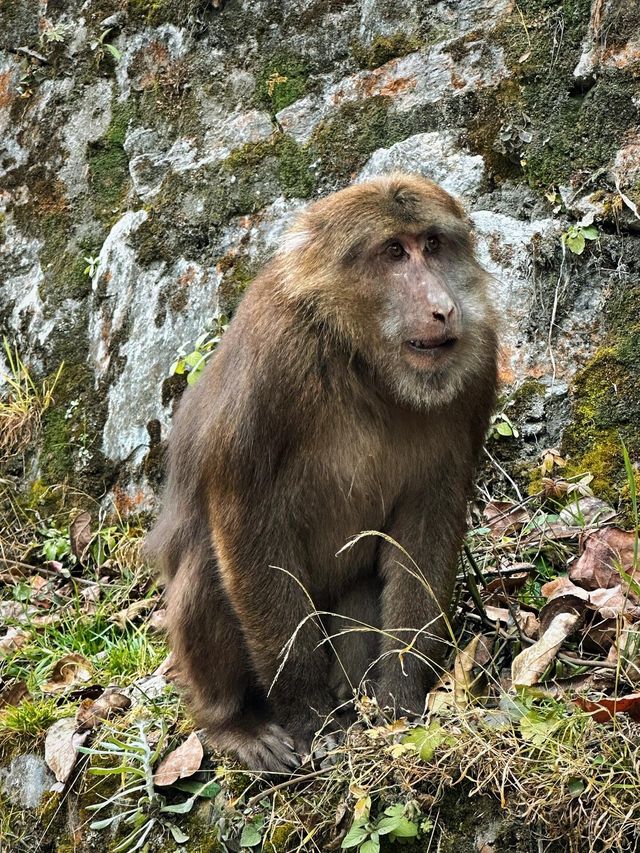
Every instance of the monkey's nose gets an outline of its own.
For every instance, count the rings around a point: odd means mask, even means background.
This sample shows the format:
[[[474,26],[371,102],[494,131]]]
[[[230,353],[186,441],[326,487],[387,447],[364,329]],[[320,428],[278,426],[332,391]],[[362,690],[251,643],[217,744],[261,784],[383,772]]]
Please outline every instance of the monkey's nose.
[[[432,316],[434,320],[445,325],[450,325],[454,322],[456,312],[455,307],[451,302],[446,305],[434,307],[432,310]]]

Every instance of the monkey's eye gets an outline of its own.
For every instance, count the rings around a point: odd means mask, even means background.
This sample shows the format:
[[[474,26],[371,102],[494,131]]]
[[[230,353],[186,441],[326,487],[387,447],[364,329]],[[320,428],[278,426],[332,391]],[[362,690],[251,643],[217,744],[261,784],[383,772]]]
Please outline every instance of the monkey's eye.
[[[396,241],[392,243],[386,248],[385,252],[391,259],[395,260],[399,260],[403,258],[406,253],[401,243]]]
[[[440,240],[437,236],[432,235],[426,238],[425,243],[424,249],[425,253],[432,254],[438,251],[441,245]]]

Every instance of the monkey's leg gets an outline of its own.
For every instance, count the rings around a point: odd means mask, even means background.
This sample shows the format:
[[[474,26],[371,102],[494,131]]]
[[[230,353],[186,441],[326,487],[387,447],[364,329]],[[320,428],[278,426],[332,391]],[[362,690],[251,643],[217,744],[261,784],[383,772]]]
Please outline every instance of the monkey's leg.
[[[342,594],[332,609],[336,615],[328,619],[328,631],[331,638],[332,653],[333,657],[330,680],[338,699],[343,702],[353,698],[354,693],[361,685],[363,681],[374,682],[377,672],[375,663],[381,652],[379,628],[381,624],[380,603],[382,584],[377,576],[359,579]]]
[[[385,634],[382,640],[383,654],[378,701],[415,713],[423,713],[426,691],[441,673],[441,664],[449,639],[449,608],[456,576],[458,554],[464,537],[466,505],[465,491],[449,484],[450,488],[404,501],[394,514],[395,522],[389,531],[390,536],[403,547],[411,559],[389,542],[383,542],[380,553],[380,569],[384,582],[382,597],[382,617]]]
[[[241,761],[252,769],[289,773],[299,763],[293,751],[293,742],[281,728],[271,720],[263,690],[257,685],[237,619],[219,582],[215,561],[204,546],[184,556],[168,590],[167,618],[169,632],[178,670],[183,675],[191,693],[191,705],[196,719],[206,730],[209,738],[216,747],[234,752]]]

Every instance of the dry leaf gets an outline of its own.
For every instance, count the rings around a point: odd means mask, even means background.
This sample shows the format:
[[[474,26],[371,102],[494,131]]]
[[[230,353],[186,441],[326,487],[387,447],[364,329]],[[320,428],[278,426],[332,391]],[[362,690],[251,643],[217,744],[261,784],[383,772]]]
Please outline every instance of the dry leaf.
[[[474,696],[474,681],[478,680],[474,678],[473,671],[475,664],[475,656],[478,644],[480,639],[480,635],[476,635],[471,640],[466,647],[458,652],[455,658],[453,671],[454,681],[454,699],[456,706],[463,708],[469,705]]]
[[[95,700],[88,698],[81,701],[76,716],[79,731],[95,728],[103,721],[127,710],[131,705],[131,699],[116,690],[106,691]]]
[[[590,602],[598,611],[604,619],[613,619],[618,615],[625,614],[628,616],[636,619],[640,617],[640,608],[631,602],[627,593],[623,589],[621,585],[613,587],[594,590],[589,596]]]
[[[11,680],[0,689],[0,708],[7,706],[17,706],[26,698],[30,696],[26,683],[21,680]]]
[[[520,589],[526,583],[530,573],[527,569],[526,571],[516,572],[505,574],[501,574],[487,583],[486,588],[488,592],[502,592],[508,594]]]
[[[9,627],[5,635],[0,640],[0,654],[10,654],[18,650],[22,647],[30,640],[31,633],[16,627]]]
[[[54,774],[58,782],[66,783],[75,765],[79,748],[87,738],[88,732],[78,733],[76,729],[76,720],[70,717],[58,720],[51,727],[47,733],[45,741],[45,761]]]
[[[520,609],[517,610],[516,617],[517,624],[524,635],[532,639],[537,639],[540,632],[540,623],[538,618],[533,612]]]
[[[135,601],[126,608],[117,612],[110,617],[108,620],[124,630],[127,626],[127,624],[132,623],[143,613],[154,607],[157,602],[157,597],[152,597]]]
[[[640,722],[640,693],[633,693],[619,698],[604,698],[596,700],[590,700],[583,697],[578,697],[573,700],[575,704],[591,714],[596,721],[602,723],[609,721],[617,713],[626,713],[635,721]]]
[[[53,693],[63,691],[75,685],[88,682],[91,678],[92,672],[92,667],[89,661],[81,655],[74,653],[70,653],[59,660],[53,667],[50,679],[42,685],[41,690],[46,693]]]
[[[483,515],[487,521],[492,533],[495,537],[500,538],[508,531],[513,531],[523,526],[530,520],[530,516],[527,510],[523,506],[509,502],[499,501],[492,501],[487,503],[483,511]]]
[[[510,613],[508,609],[487,605],[485,607],[485,612],[489,620],[496,622],[497,621],[507,624],[510,619]]]
[[[157,631],[162,631],[166,630],[166,609],[162,608],[154,611],[148,618],[148,623],[150,627]]]
[[[573,595],[585,601],[589,601],[589,593],[585,590],[577,586],[567,577],[558,577],[551,581],[545,583],[541,588],[541,595],[550,601],[558,597],[569,595]]]
[[[612,507],[596,497],[591,496],[582,497],[566,505],[559,514],[559,522],[573,526],[593,526],[596,524],[602,524],[613,519],[616,515],[616,511]]]
[[[635,537],[634,533],[614,527],[597,530],[587,535],[582,541],[583,551],[580,557],[569,569],[569,577],[587,589],[609,588],[620,584],[621,577],[616,568],[616,564],[620,564],[625,572],[632,574]]]
[[[79,562],[82,562],[86,551],[92,540],[93,536],[91,529],[91,516],[89,512],[85,511],[78,514],[70,524],[69,533],[71,548],[72,552]]]
[[[171,785],[179,779],[189,777],[196,773],[200,767],[204,754],[202,744],[194,731],[184,743],[165,757],[161,762],[154,775],[154,784],[162,786]]]
[[[528,648],[524,650],[513,660],[511,674],[513,686],[531,686],[537,683],[549,664],[553,661],[563,642],[574,630],[580,619],[579,614],[562,612],[555,616],[542,638]]]

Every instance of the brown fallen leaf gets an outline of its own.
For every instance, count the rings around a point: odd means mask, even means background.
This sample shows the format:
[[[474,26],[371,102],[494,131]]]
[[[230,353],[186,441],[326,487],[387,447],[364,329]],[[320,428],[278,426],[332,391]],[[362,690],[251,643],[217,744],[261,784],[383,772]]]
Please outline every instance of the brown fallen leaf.
[[[633,564],[635,536],[633,532],[625,531],[616,527],[598,529],[582,538],[582,549],[579,559],[569,567],[569,577],[584,588],[592,590],[613,587],[621,583],[621,577],[615,565],[620,564],[624,571],[630,574],[633,572]]]
[[[202,745],[196,733],[192,732],[186,741],[170,753],[162,760],[155,773],[153,779],[155,784],[161,786],[171,785],[179,779],[190,777],[197,772],[200,767],[204,754]]]
[[[148,623],[150,627],[157,631],[162,631],[166,630],[166,609],[162,608],[154,611],[148,618]]]
[[[582,526],[587,527],[596,525],[600,525],[615,518],[616,512],[611,506],[598,498],[591,496],[586,496],[574,500],[566,505],[559,514],[559,521],[564,524],[571,526]]]
[[[507,624],[510,619],[510,611],[506,608],[497,607],[490,605],[485,605],[485,612],[488,619],[494,622],[498,621]]]
[[[54,774],[58,782],[66,783],[75,765],[78,754],[78,748],[85,742],[89,732],[77,733],[75,718],[69,717],[56,721],[48,730],[45,740],[45,761]]]
[[[537,639],[540,634],[540,623],[538,618],[532,611],[523,610],[519,608],[516,614],[516,620],[519,627],[523,634],[531,639]]]
[[[30,696],[27,686],[25,681],[19,680],[11,680],[3,685],[0,691],[0,708],[8,706],[17,706],[26,698]]]
[[[17,627],[9,627],[5,635],[0,640],[0,654],[12,654],[28,643],[31,635],[29,632]]]
[[[110,617],[108,620],[124,630],[129,623],[133,623],[141,614],[146,612],[154,607],[158,601],[157,597],[152,597],[135,601],[126,608],[117,612]]]
[[[491,501],[484,506],[483,514],[492,533],[495,537],[500,538],[506,533],[515,531],[525,525],[530,519],[529,512],[522,505],[504,501]]]
[[[573,633],[580,619],[580,614],[563,612],[556,615],[546,631],[538,641],[515,657],[512,663],[511,675],[513,686],[531,686],[537,683],[548,666],[555,658],[564,640]]]
[[[604,723],[612,719],[615,714],[620,713],[625,713],[637,722],[640,722],[640,693],[633,693],[626,696],[617,698],[603,698],[595,700],[591,700],[584,697],[575,697],[573,701],[578,706],[592,715],[597,722]]]
[[[520,589],[526,582],[529,577],[530,572],[526,570],[519,572],[515,572],[508,574],[503,574],[489,581],[486,586],[487,591],[492,592],[504,592],[508,594]]]
[[[76,714],[77,728],[79,732],[95,728],[103,721],[127,710],[131,705],[131,699],[123,694],[116,690],[108,690],[95,700],[89,698],[82,700]]]
[[[91,514],[86,511],[79,513],[72,521],[69,528],[69,535],[72,552],[79,562],[83,562],[87,549],[93,539],[93,535],[91,529]]]
[[[619,615],[623,614],[627,616],[631,619],[636,619],[640,618],[640,607],[633,603],[626,592],[619,583],[614,587],[598,589],[591,592],[589,598],[591,604],[600,614],[605,619],[612,619]]]
[[[541,595],[550,601],[555,598],[571,594],[585,601],[589,601],[589,593],[585,590],[573,583],[569,578],[561,576],[551,581],[545,583],[541,588]]]
[[[478,634],[472,638],[465,648],[460,650],[456,655],[454,662],[453,672],[454,684],[454,700],[457,707],[463,708],[467,706],[472,702],[476,695],[477,679],[473,673],[475,662],[475,655],[481,635]]]
[[[91,663],[81,655],[76,653],[71,653],[64,656],[54,664],[51,673],[51,678],[41,686],[42,691],[46,693],[54,693],[64,691],[71,687],[79,684],[88,682],[91,678],[93,669]]]

